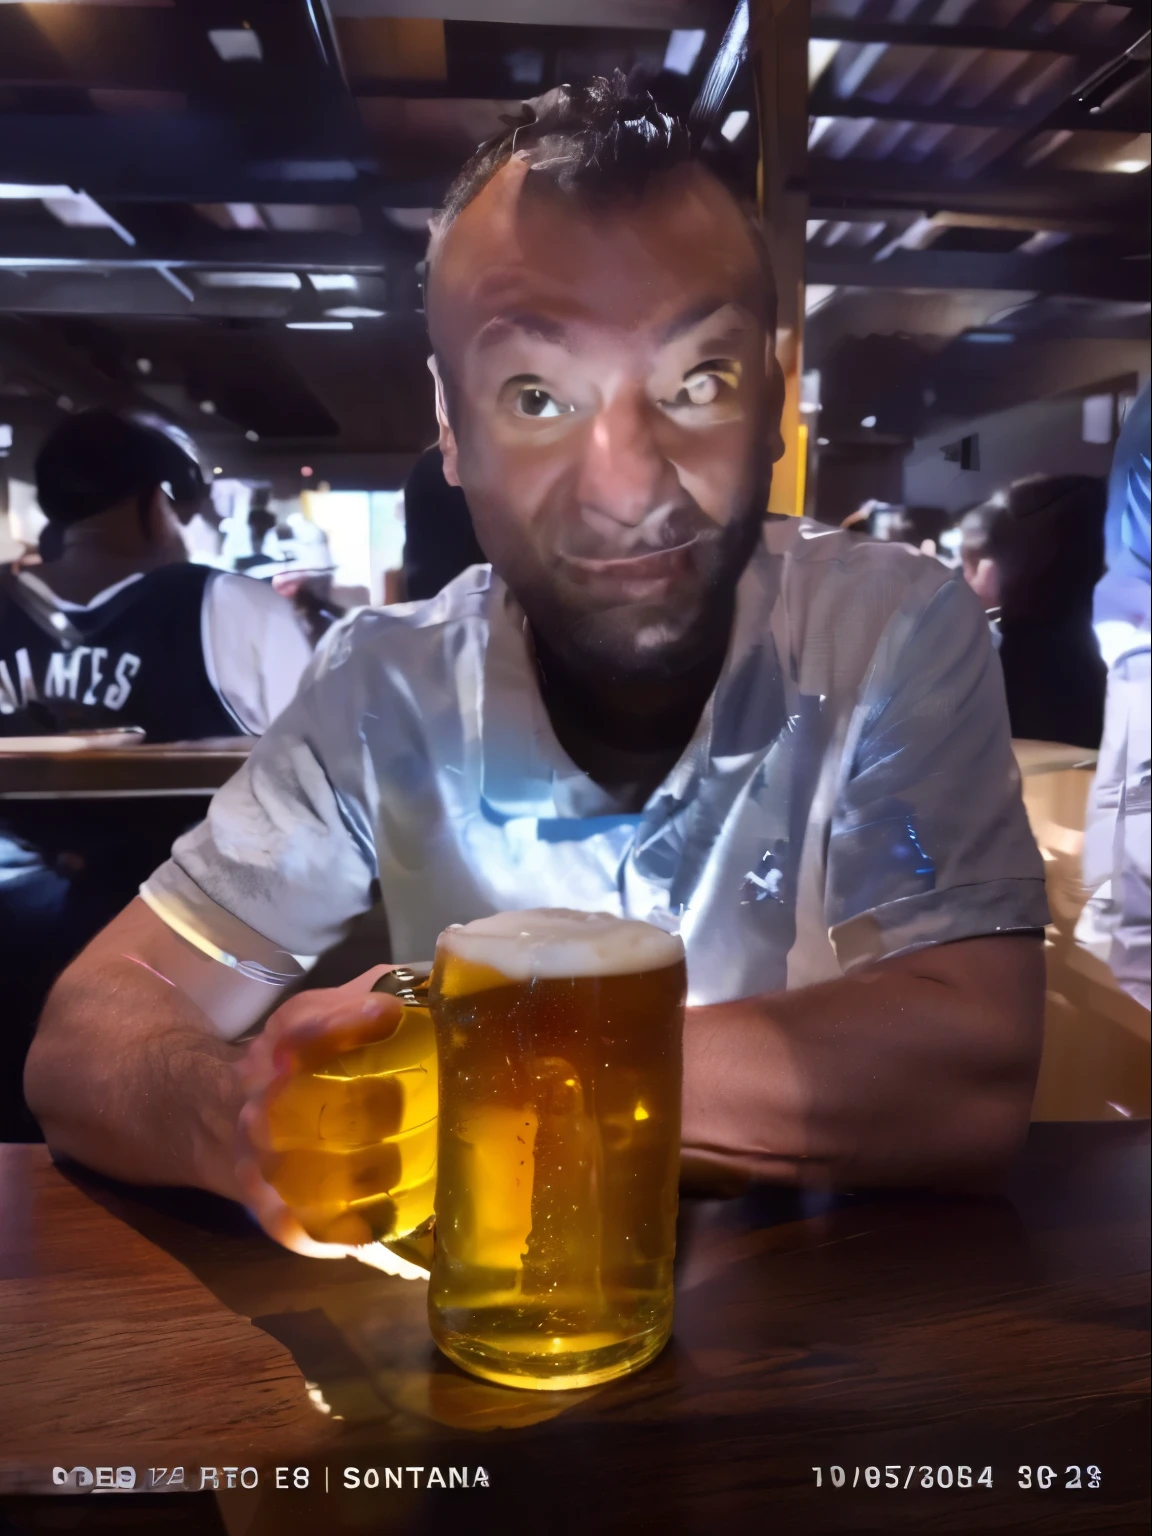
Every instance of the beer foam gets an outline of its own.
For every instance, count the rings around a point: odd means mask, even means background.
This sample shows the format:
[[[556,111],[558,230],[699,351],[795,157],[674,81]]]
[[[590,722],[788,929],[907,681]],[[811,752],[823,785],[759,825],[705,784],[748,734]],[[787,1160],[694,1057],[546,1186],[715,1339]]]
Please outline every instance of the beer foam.
[[[496,914],[446,929],[438,944],[461,961],[493,969],[511,980],[518,980],[630,974],[659,969],[677,963],[685,957],[681,938],[641,920],[615,918],[611,914],[560,909],[536,909]]]

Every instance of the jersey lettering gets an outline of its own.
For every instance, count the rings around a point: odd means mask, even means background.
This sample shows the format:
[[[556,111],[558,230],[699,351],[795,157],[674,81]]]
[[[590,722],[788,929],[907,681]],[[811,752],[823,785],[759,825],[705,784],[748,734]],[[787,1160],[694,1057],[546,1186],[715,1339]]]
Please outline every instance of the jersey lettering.
[[[94,647],[91,652],[91,679],[88,687],[83,696],[82,703],[86,706],[95,706],[98,702],[97,690],[103,680],[103,662],[108,656],[107,648],[101,647]]]
[[[90,653],[90,647],[79,646],[69,652],[54,652],[50,655],[45,676],[45,697],[76,699],[80,669],[84,660]]]
[[[105,692],[103,701],[105,706],[113,710],[120,710],[129,697],[133,680],[141,668],[141,657],[125,651],[120,657],[116,664],[114,672],[114,683]]]
[[[15,658],[23,705],[40,697],[33,675],[29,654],[26,648],[20,647],[15,654]]]
[[[91,707],[102,705],[110,710],[121,711],[131,694],[133,682],[140,670],[142,659],[132,651],[119,654],[110,675],[107,665],[110,654],[106,647],[79,646],[69,651],[54,651],[48,657],[44,675],[43,694],[44,699],[67,699]],[[0,714],[11,714],[32,700],[40,699],[41,693],[34,679],[27,650],[21,647],[14,655],[16,679],[8,662],[0,658]]]
[[[0,714],[12,714],[21,706],[6,662],[0,659]]]

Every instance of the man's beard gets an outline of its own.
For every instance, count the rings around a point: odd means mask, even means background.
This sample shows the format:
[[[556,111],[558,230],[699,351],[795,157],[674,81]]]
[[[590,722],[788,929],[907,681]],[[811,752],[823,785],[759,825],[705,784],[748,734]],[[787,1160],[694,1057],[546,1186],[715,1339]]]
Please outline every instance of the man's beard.
[[[704,659],[726,646],[734,607],[736,587],[761,536],[766,495],[718,531],[710,524],[701,540],[701,564],[697,566],[699,582],[679,607],[673,598],[660,603],[633,602],[597,609],[566,603],[559,592],[536,593],[522,603],[534,636],[555,656],[587,677],[613,678],[621,682],[666,681],[697,668]]]

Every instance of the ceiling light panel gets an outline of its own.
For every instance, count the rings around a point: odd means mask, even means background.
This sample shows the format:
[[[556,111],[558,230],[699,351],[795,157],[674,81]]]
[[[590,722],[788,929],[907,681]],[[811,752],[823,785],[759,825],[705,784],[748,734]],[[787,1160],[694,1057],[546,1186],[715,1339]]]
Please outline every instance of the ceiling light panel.
[[[667,72],[683,76],[690,74],[696,63],[706,39],[705,30],[690,29],[678,29],[670,34],[663,62],[663,68]]]
[[[202,271],[196,274],[197,282],[204,287],[227,289],[261,289],[298,290],[302,287],[300,276],[294,272],[273,271],[251,272],[228,270]]]
[[[263,57],[259,35],[251,27],[210,29],[207,36],[220,59],[225,63],[240,62],[261,62]]]

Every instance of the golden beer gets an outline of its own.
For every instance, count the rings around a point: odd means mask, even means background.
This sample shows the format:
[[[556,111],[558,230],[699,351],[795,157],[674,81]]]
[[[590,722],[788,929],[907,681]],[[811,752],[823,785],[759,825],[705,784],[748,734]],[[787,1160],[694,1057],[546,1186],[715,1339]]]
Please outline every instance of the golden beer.
[[[431,1220],[436,1168],[437,1063],[433,1026],[427,1003],[427,969],[400,969],[384,975],[374,989],[398,996],[404,1006],[398,1027],[388,1038],[305,1063],[306,1070],[293,1074],[270,1100],[267,1112],[268,1144],[260,1153],[261,1172],[315,1240],[354,1246],[404,1237]],[[324,1053],[323,1040],[313,1048]]]
[[[658,1353],[671,1331],[680,1138],[683,1009],[687,979],[681,940],[648,924],[598,914],[541,910],[498,915],[446,931],[439,940],[431,990],[440,1072],[436,1237],[429,1295],[430,1327],[441,1350],[464,1369],[496,1382],[543,1389],[584,1387],[635,1370]]]

